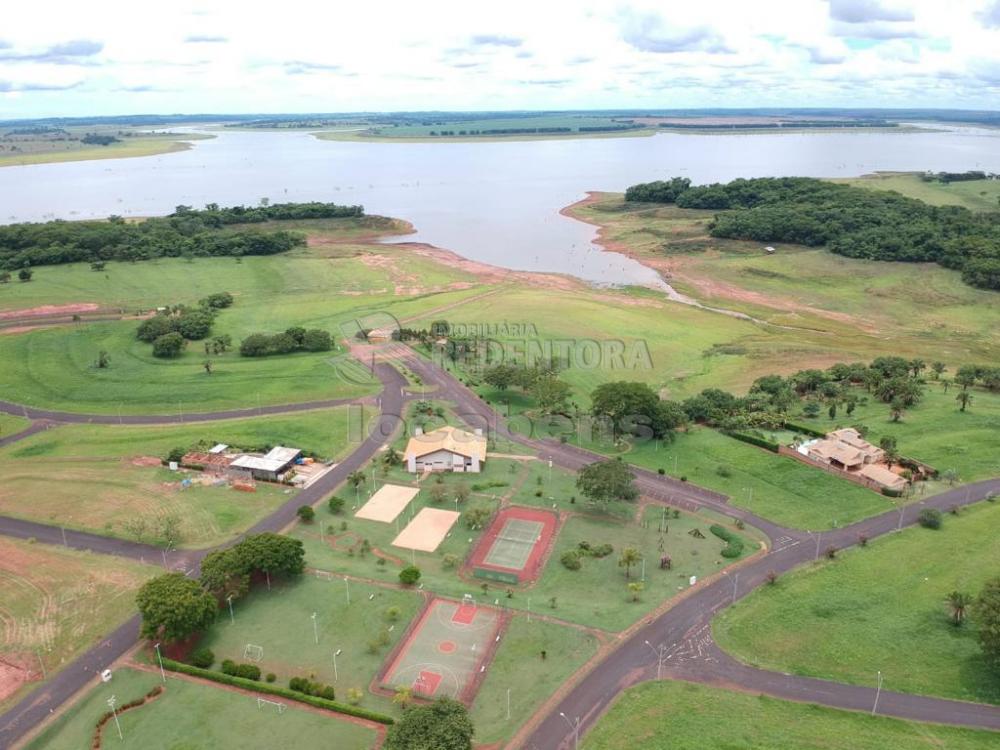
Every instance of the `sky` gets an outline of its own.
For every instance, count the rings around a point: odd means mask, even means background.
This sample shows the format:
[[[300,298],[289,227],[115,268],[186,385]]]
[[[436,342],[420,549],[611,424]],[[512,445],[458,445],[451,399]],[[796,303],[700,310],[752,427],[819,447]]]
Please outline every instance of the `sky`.
[[[1000,0],[749,0],[645,1],[562,0],[322,2],[315,0],[172,1],[158,4],[116,0],[8,3],[0,19],[0,118],[158,113],[242,113],[461,110],[664,108],[800,106],[1000,109]]]

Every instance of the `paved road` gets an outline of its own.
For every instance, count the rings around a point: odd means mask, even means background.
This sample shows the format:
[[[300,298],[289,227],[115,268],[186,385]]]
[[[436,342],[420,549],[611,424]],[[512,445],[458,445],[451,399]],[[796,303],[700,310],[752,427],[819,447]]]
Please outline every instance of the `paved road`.
[[[134,646],[138,638],[140,620],[137,614],[53,677],[45,686],[31,694],[0,716],[0,748],[8,748],[86,685],[98,674]],[[376,364],[376,374],[384,385],[379,400],[381,413],[371,426],[370,433],[354,452],[306,489],[290,496],[289,500],[247,532],[279,531],[296,518],[295,513],[300,505],[317,502],[346,480],[347,476],[370,460],[389,439],[399,425],[398,415],[403,413],[405,380],[394,367]],[[79,532],[65,531],[66,546],[158,562],[164,553],[160,548]],[[0,533],[62,545],[64,541],[61,528],[0,517]],[[197,574],[199,562],[210,550],[170,552],[167,557],[167,564]]]
[[[0,438],[0,448],[27,438],[33,435],[51,428],[55,424],[47,420],[39,420],[33,422],[26,428],[18,432],[10,434],[4,437]]]
[[[187,413],[180,411],[176,414],[164,415],[123,415],[91,414],[42,409],[0,400],[0,412],[36,420],[46,420],[53,423],[149,425],[200,422],[254,417],[258,416],[291,413],[332,407],[361,402],[364,398],[343,398],[322,400],[220,411]]]

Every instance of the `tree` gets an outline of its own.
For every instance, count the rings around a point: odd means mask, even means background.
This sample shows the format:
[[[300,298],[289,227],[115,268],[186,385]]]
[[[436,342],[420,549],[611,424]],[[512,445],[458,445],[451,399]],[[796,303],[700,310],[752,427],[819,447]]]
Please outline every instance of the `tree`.
[[[351,485],[357,489],[365,480],[365,476],[363,472],[357,470],[352,472],[347,476],[347,480]]]
[[[329,332],[321,329],[307,329],[302,337],[301,346],[305,351],[315,352],[332,350],[333,346],[332,338]]]
[[[98,355],[97,359],[95,363],[97,368],[101,369],[105,369],[109,367],[110,361],[110,357],[107,351],[101,350]]]
[[[954,382],[962,386],[963,390],[974,384],[978,374],[978,368],[973,365],[964,365],[959,367],[954,376]]]
[[[972,615],[978,627],[980,645],[984,656],[987,661],[994,670],[1000,672],[1000,576],[986,582],[972,609]]]
[[[184,640],[197,631],[205,629],[215,618],[218,607],[216,599],[201,587],[198,582],[187,578],[183,573],[175,572],[153,578],[140,588],[136,600],[142,619],[141,635],[151,639],[157,638],[169,642]]]
[[[895,438],[890,436],[883,436],[880,440],[880,447],[883,451],[887,465],[887,468],[891,468],[899,460],[900,456]]]
[[[446,336],[450,333],[450,325],[448,321],[443,319],[432,322],[430,329],[431,334],[439,337]]]
[[[297,509],[296,514],[302,523],[312,523],[315,517],[315,512],[311,505],[302,505]]]
[[[152,317],[147,319],[140,324],[136,331],[136,336],[139,340],[151,343],[161,336],[174,331],[174,319],[165,314],[157,314]]]
[[[454,499],[460,503],[466,502],[469,498],[471,493],[468,485],[463,482],[459,482],[453,487]]]
[[[203,367],[208,375],[211,375],[212,370],[213,366],[213,361],[206,359],[203,363]]]
[[[942,524],[942,514],[937,508],[923,508],[918,515],[918,522],[922,527],[935,530],[940,528]]]
[[[413,565],[409,565],[401,570],[398,575],[400,582],[405,585],[411,586],[416,584],[419,580],[421,576],[421,572],[419,568]]]
[[[328,508],[330,513],[337,514],[341,513],[346,502],[341,498],[337,496],[331,496],[328,501]]]
[[[971,394],[966,390],[962,389],[956,396],[956,401],[960,403],[960,411],[965,412],[969,403],[971,403],[973,399]]]
[[[644,590],[644,584],[641,582],[629,582],[627,587],[631,595],[631,600],[638,603],[641,592]]]
[[[947,369],[945,363],[938,361],[936,361],[931,364],[931,371],[932,371],[934,380],[938,380],[945,371]]]
[[[241,355],[249,357],[264,356],[269,353],[271,344],[271,338],[265,334],[255,333],[248,336],[241,342],[239,351]]]
[[[518,374],[518,368],[512,365],[501,363],[488,368],[483,372],[483,381],[499,390],[504,391],[509,387],[517,382]]]
[[[905,411],[906,405],[902,398],[894,398],[890,404],[890,414],[892,422],[899,422],[901,419]]]
[[[564,411],[572,391],[570,385],[556,377],[542,377],[537,379],[531,389],[531,394],[540,410],[544,413],[549,414],[558,413]]]
[[[625,381],[615,381],[599,385],[591,394],[593,416],[610,420],[615,439],[622,433],[651,437],[662,437],[677,425],[678,411],[673,409],[666,411],[660,407],[660,398],[647,384]]]
[[[2,271],[0,274],[0,283],[5,284],[9,283],[11,279],[11,273],[8,271]]]
[[[435,484],[431,486],[429,493],[431,501],[436,504],[441,504],[448,498],[448,490],[444,484]]]
[[[956,626],[960,626],[966,618],[967,610],[974,600],[974,597],[968,593],[956,590],[949,593],[946,598],[950,610],[953,623]]]
[[[213,594],[221,601],[230,596],[237,598],[244,596],[249,589],[249,576],[245,561],[238,545],[223,550],[219,550],[208,553],[202,561],[200,568],[200,582],[203,588]]]
[[[22,282],[28,282],[32,280],[33,274],[32,270],[28,268],[22,268],[18,273],[18,279]]]
[[[179,333],[175,332],[171,332],[158,337],[153,343],[153,356],[161,358],[171,358],[179,356],[185,347],[186,343],[184,337]]]
[[[634,547],[628,546],[623,549],[618,562],[619,567],[624,567],[626,578],[630,578],[630,573],[632,566],[639,564],[642,558],[638,550]]]
[[[301,574],[305,568],[303,544],[300,540],[269,532],[265,532],[247,537],[237,545],[248,572],[257,571],[280,575],[292,576]]]
[[[407,708],[400,719],[388,729],[385,744],[386,750],[471,750],[474,726],[464,705],[450,698],[441,698],[429,705]]]
[[[629,502],[634,501],[639,494],[634,482],[634,477],[626,464],[618,459],[599,462],[594,462],[582,468],[577,475],[576,485],[583,495],[596,504],[606,506],[611,502],[617,500]]]

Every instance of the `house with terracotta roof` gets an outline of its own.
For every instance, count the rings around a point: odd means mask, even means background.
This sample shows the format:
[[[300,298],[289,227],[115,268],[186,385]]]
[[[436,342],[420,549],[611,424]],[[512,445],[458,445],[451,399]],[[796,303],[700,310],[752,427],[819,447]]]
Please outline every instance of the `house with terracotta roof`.
[[[863,476],[884,488],[900,492],[906,488],[908,480],[888,469],[886,466],[878,464],[871,464],[863,467],[857,473],[861,476]]]
[[[480,430],[471,432],[452,426],[446,426],[424,433],[418,428],[417,433],[409,440],[404,453],[407,470],[412,473],[421,473],[429,471],[480,472],[487,453],[487,440]]]

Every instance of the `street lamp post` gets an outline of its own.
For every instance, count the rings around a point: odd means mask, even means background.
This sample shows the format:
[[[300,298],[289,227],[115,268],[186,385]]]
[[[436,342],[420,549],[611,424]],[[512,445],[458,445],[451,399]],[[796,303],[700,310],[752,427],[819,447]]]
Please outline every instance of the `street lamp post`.
[[[871,713],[872,717],[876,714],[883,678],[881,671],[877,671],[877,681],[875,697]]]
[[[579,734],[580,718],[576,716],[574,721],[571,721],[564,712],[560,712],[560,716],[563,718],[573,731],[574,737],[574,750],[579,750]]]
[[[337,656],[342,653],[342,649],[338,648],[333,654],[333,660],[335,675],[335,682],[337,682],[339,678],[337,660]]]
[[[154,645],[157,656],[161,677],[162,682],[166,682],[165,674],[160,649],[160,644],[159,642]]]
[[[314,632],[314,641],[318,646],[318,634],[317,617],[317,613],[313,612],[311,616]]]
[[[351,602],[350,597],[349,579],[346,575],[344,578],[347,604],[350,605]]]
[[[116,698],[113,694],[107,701],[107,705],[108,704],[112,712],[115,722],[119,736],[120,740],[123,740],[123,737],[121,729],[116,710]]]
[[[233,594],[231,594],[226,598],[228,605],[231,620],[231,624],[234,624],[234,616],[232,600],[233,600]]]
[[[645,643],[654,653],[657,657],[657,680],[662,679],[662,667],[666,658],[667,648],[663,643],[655,647],[646,639]]]

